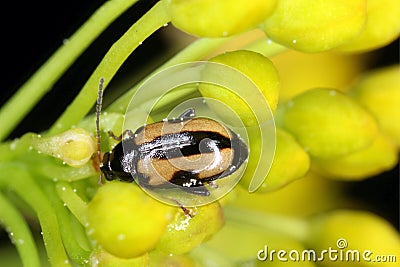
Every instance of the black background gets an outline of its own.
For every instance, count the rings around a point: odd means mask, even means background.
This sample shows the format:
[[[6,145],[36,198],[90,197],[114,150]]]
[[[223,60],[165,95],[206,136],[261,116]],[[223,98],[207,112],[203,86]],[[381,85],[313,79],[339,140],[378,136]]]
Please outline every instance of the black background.
[[[90,16],[100,6],[107,1],[82,1],[74,0],[72,1],[41,2],[11,3],[2,11],[9,16],[2,16],[2,57],[3,66],[1,82],[0,105],[6,102],[9,97],[60,47],[64,40],[68,39]],[[27,116],[16,130],[10,134],[10,138],[18,137],[27,131],[40,132],[48,129],[66,107],[74,98],[113,43],[139,18],[157,1],[140,1],[119,18],[103,33],[89,47],[68,70],[39,103]],[[167,48],[167,43],[156,33],[145,41],[145,45],[140,46],[128,59],[108,88],[113,88],[113,84],[127,73],[134,73],[152,59],[163,53]]]
[[[2,7],[1,24],[1,57],[2,67],[0,99],[0,104],[5,103],[8,99],[61,44],[67,38],[105,1],[83,0],[63,1],[8,1]],[[27,116],[16,130],[9,137],[15,138],[28,131],[39,132],[48,128],[60,114],[77,93],[113,42],[150,7],[157,1],[140,1],[140,3],[132,8],[112,25],[80,58],[55,85],[53,90],[49,92],[31,113]],[[377,177],[360,182],[353,182],[349,184],[347,193],[355,198],[359,202],[368,204],[371,210],[387,219],[398,228],[399,224],[399,166]],[[155,57],[169,46],[162,38],[154,35],[130,57],[124,68],[135,69],[141,66],[140,62],[145,62]],[[399,59],[398,40],[390,45],[375,52],[369,68],[375,68],[386,65],[397,63]],[[57,102],[57,106],[52,105]]]

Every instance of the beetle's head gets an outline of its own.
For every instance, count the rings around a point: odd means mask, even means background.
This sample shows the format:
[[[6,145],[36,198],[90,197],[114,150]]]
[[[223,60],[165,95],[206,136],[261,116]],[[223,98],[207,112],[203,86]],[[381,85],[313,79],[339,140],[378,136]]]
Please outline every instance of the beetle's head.
[[[100,167],[101,172],[103,173],[106,179],[106,180],[110,181],[115,179],[112,168],[111,167],[111,163],[113,156],[112,158],[112,153],[108,152],[104,154],[101,166]]]
[[[230,175],[234,172],[247,160],[249,152],[246,143],[239,137],[235,134],[236,133],[231,132],[232,136],[231,143],[231,148],[233,152],[233,157],[231,165],[228,170],[224,173],[224,176]]]

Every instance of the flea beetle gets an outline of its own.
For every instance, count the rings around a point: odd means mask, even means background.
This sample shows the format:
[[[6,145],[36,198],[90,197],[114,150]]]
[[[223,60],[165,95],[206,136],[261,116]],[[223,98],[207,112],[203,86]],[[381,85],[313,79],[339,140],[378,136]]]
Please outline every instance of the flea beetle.
[[[178,118],[153,123],[141,127],[134,132],[127,129],[120,138],[121,142],[116,145],[112,151],[105,153],[99,167],[107,180],[119,180],[131,182],[135,179],[140,185],[146,187],[169,188],[178,186],[185,191],[195,194],[208,196],[209,192],[203,185],[232,174],[244,163],[248,156],[248,148],[241,138],[231,130],[212,119],[195,117],[195,111],[191,108],[182,113]],[[100,143],[99,136],[99,116],[101,107],[102,89],[102,81],[99,87],[99,96],[97,104],[97,125],[98,147]]]

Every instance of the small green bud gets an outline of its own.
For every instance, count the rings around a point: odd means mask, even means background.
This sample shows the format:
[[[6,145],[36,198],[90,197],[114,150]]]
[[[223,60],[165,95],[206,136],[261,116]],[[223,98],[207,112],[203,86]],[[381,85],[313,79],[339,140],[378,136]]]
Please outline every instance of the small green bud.
[[[317,52],[326,51],[336,47],[349,41],[355,37],[362,31],[367,18],[366,13],[366,0],[280,0],[275,10],[271,16],[267,18],[264,24],[266,34],[273,40],[284,45],[300,51],[309,52]]]
[[[270,192],[276,190],[305,175],[309,168],[310,162],[309,156],[290,134],[281,129],[277,128],[276,137],[276,147],[274,159],[270,170],[265,180],[257,192]],[[245,183],[245,188],[248,188],[246,176],[241,180],[241,184]]]
[[[350,180],[355,180],[364,179],[390,169],[394,167],[398,161],[398,154],[396,146],[384,135],[380,134],[375,139],[371,145],[363,149],[341,157],[332,159],[314,159],[315,165],[321,173],[325,176],[333,177],[337,179]]]
[[[49,137],[41,138],[36,138],[33,142],[33,146],[38,152],[42,153],[56,157],[60,159],[67,164],[74,167],[78,167],[83,165],[87,163],[91,158],[93,154],[96,150],[96,143],[93,137],[90,133],[85,130],[81,128],[74,128],[72,129],[57,135]]]
[[[397,264],[389,261],[376,263],[374,260],[377,255],[394,255],[398,260],[400,256],[400,238],[399,234],[393,226],[383,219],[371,213],[362,211],[338,210],[311,218],[309,228],[309,234],[307,239],[307,243],[309,247],[318,251],[326,250],[330,248],[338,251],[335,255],[339,257],[340,250],[346,258],[346,254],[352,258],[356,249],[359,253],[360,260],[339,260],[334,261],[329,259],[327,254],[325,260],[318,263],[322,266],[338,266],[342,267],[349,266],[381,266],[385,267],[390,266],[394,266]],[[367,255],[367,260],[363,257]]]
[[[173,25],[178,28],[191,34],[204,37],[221,37],[233,35],[255,27],[268,17],[273,10],[276,4],[276,0],[255,0],[251,1],[241,0],[221,0],[217,1],[211,0],[166,0],[166,7],[169,12]]]
[[[300,144],[313,156],[319,158],[334,158],[349,154],[366,147],[372,143],[377,133],[377,125],[375,120],[367,111],[351,98],[335,90],[329,89],[314,89],[297,96],[283,105],[279,113],[278,120],[282,127],[294,135]]]
[[[360,35],[338,47],[338,50],[348,52],[363,52],[379,48],[385,46],[399,37],[400,29],[400,1],[396,0],[367,0],[367,15],[368,19],[365,28]]]
[[[358,101],[370,111],[377,120],[379,125],[383,132],[393,139],[400,149],[400,110],[399,106],[400,100],[400,65],[395,65],[389,67],[383,68],[368,74],[352,89],[351,93],[357,101]]]
[[[273,112],[276,109],[279,91],[279,79],[277,71],[269,59],[258,53],[245,50],[240,50],[221,54],[209,60],[212,62],[221,63],[236,69],[246,75],[251,80],[252,80],[264,96]],[[248,96],[239,96],[225,88],[217,85],[201,83],[199,87],[199,90],[203,96],[218,100],[234,108],[240,117],[244,124],[249,126],[254,125],[258,125],[251,109],[257,109],[257,106],[253,107],[248,106],[244,100]],[[223,73],[218,74],[212,73],[222,79],[226,78]],[[260,98],[260,105],[264,105],[264,103]],[[234,121],[233,118],[225,118],[228,120]],[[210,75],[205,72],[204,76]],[[218,109],[218,105],[214,107]],[[212,108],[214,106],[210,103]]]
[[[114,266],[123,267],[139,267],[148,266],[149,264],[149,255],[146,253],[141,256],[134,258],[129,259],[119,258],[110,254],[103,250],[99,249],[94,249],[91,254],[90,258],[91,264],[91,266],[102,267],[116,267]]]
[[[224,218],[222,209],[218,202],[213,202],[213,203],[203,206],[198,207],[190,210],[192,217],[181,212],[176,213],[174,218],[167,228],[157,245],[156,249],[168,253],[180,255],[189,252],[200,244],[208,239],[224,225]]]
[[[96,241],[107,252],[117,257],[124,258],[134,258],[140,256],[153,249],[166,229],[166,226],[173,215],[171,207],[155,200],[142,191],[135,183],[109,182],[99,188],[96,194],[89,204],[87,213],[89,225],[87,228],[88,235]]]

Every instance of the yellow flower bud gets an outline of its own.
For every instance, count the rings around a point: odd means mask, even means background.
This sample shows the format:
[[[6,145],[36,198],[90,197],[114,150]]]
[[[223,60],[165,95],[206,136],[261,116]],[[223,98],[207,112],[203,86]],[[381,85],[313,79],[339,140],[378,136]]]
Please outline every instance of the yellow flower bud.
[[[172,208],[155,200],[142,191],[135,183],[109,182],[99,188],[96,194],[89,204],[87,213],[89,225],[87,229],[88,235],[94,239],[107,252],[117,257],[124,258],[134,258],[143,255],[154,248],[162,235],[166,230],[166,226],[169,220],[172,216]]]
[[[148,266],[149,262],[149,255],[146,253],[141,256],[134,258],[129,259],[119,258],[110,254],[103,250],[99,249],[94,249],[91,254],[90,258],[91,264],[91,266],[102,267],[116,267],[114,266],[123,267],[139,267]]]
[[[217,56],[209,60],[212,62],[221,63],[236,69],[250,78],[265,97],[272,111],[276,109],[279,91],[279,79],[277,71],[270,60],[262,55],[255,52],[243,50],[225,53]],[[251,109],[257,109],[257,107],[250,107],[242,100],[248,96],[239,96],[224,88],[217,85],[201,83],[199,87],[199,90],[203,96],[215,99],[228,104],[233,107],[240,117],[244,124],[250,126],[257,124]],[[262,101],[260,98],[260,105],[265,105]],[[222,80],[224,78],[223,73],[220,74]],[[205,71],[205,76],[208,75]],[[230,88],[234,90],[236,88]],[[225,118],[229,120],[231,118]]]
[[[333,159],[315,159],[314,162],[316,166],[322,174],[339,179],[348,180],[353,180],[364,179],[390,169],[398,162],[398,154],[396,146],[386,137],[380,133],[375,139],[371,145],[363,149],[341,157]]]
[[[168,0],[166,3],[173,25],[182,30],[195,35],[205,37],[220,37],[233,35],[255,27],[268,17],[273,10],[276,4],[276,0],[255,0],[251,1],[243,0],[221,0],[217,1],[211,0]]]
[[[38,138],[33,141],[33,145],[36,150],[41,153],[47,154],[60,159],[67,164],[74,167],[78,167],[88,162],[91,158],[93,154],[96,150],[96,144],[95,140],[91,134],[85,130],[80,128],[75,128],[54,136],[43,138]]]
[[[265,180],[257,192],[268,192],[276,190],[299,178],[303,177],[309,168],[309,156],[290,134],[281,129],[277,128],[276,137],[276,149],[273,163],[269,172]],[[239,183],[247,188],[250,181],[251,177],[244,175]]]
[[[273,40],[284,45],[300,51],[309,52],[317,52],[326,51],[345,43],[358,35],[363,29],[366,19],[366,0],[354,0],[350,1],[346,0],[279,0],[274,12],[264,23],[266,34]]]
[[[283,106],[278,120],[282,127],[294,135],[298,141],[312,156],[320,158],[333,158],[349,154],[366,147],[371,144],[377,133],[377,125],[373,117],[356,102],[349,97],[337,91],[328,89],[313,89],[295,97],[294,99],[289,101]]]
[[[224,225],[224,218],[222,209],[218,202],[213,202],[213,203],[203,206],[198,207],[190,210],[192,217],[181,212],[176,213],[175,217],[169,225],[157,245],[156,249],[167,253],[178,254],[183,254],[189,252],[200,244],[208,239]]]
[[[325,254],[324,261],[319,262],[323,266],[338,266],[342,267],[349,266],[381,266],[385,267],[398,265],[393,262],[376,262],[378,256],[386,256],[393,255],[398,262],[400,255],[400,238],[399,234],[393,226],[383,219],[371,213],[359,211],[340,210],[316,216],[310,220],[310,230],[307,242],[309,247],[318,251],[333,249],[338,252],[331,254],[336,256],[337,260],[330,260],[328,254]],[[356,260],[359,256],[359,261]]]
[[[351,91],[357,101],[358,101],[368,109],[376,118],[382,131],[393,139],[400,148],[400,110],[399,106],[400,100],[400,65],[395,65],[378,70],[366,75]]]
[[[338,47],[338,50],[348,52],[358,52],[372,50],[386,45],[398,38],[400,31],[400,1],[396,0],[367,0],[367,21],[366,26],[362,33],[352,40]]]

